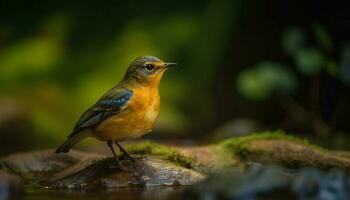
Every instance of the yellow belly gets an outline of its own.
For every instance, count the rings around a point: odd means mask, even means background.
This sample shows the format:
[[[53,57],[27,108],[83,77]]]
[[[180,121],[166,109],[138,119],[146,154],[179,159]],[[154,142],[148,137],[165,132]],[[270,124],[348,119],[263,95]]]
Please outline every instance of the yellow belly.
[[[106,141],[109,140],[126,140],[136,138],[141,136],[149,132],[153,129],[155,123],[158,116],[158,113],[145,112],[141,112],[136,114],[132,114],[130,113],[119,115],[120,114],[110,117],[104,121],[98,126],[96,128],[93,132],[94,137],[100,140]]]
[[[131,139],[139,137],[151,131],[153,128],[159,115],[159,95],[157,91],[157,93],[153,96],[146,93],[146,94],[138,92],[134,94],[133,98],[126,109],[115,115],[108,118],[102,122],[95,128],[93,132],[93,136],[98,139],[103,141],[112,140],[119,140],[119,141]]]

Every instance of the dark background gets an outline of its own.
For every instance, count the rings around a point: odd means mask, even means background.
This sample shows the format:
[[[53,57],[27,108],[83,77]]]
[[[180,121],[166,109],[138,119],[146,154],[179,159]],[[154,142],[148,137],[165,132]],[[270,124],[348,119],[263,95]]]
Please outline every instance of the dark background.
[[[166,73],[160,88],[162,103],[161,115],[154,133],[145,138],[159,139],[176,142],[185,139],[191,143],[206,143],[237,135],[248,134],[256,131],[281,129],[293,134],[309,138],[314,142],[336,149],[348,149],[350,100],[349,96],[350,78],[350,14],[346,5],[335,1],[324,3],[317,1],[302,2],[288,1],[245,1],[241,0],[205,1],[155,1],[0,1],[0,113],[1,155],[16,151],[57,147],[69,133],[80,114],[93,103],[106,91],[119,81],[131,61],[139,55],[153,55],[169,62],[177,62],[180,66]],[[81,144],[87,146],[95,140],[88,140]]]

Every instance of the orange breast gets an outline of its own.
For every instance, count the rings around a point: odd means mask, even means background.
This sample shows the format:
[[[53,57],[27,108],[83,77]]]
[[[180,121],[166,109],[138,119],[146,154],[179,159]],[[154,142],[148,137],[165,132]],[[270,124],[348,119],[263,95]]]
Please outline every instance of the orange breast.
[[[93,135],[98,139],[106,141],[107,140],[115,139],[116,140],[125,140],[134,138],[139,137],[143,135],[152,130],[159,115],[160,107],[160,99],[159,94],[157,88],[153,89],[146,87],[142,87],[133,89],[134,94],[127,105],[126,109],[102,122],[95,130]]]

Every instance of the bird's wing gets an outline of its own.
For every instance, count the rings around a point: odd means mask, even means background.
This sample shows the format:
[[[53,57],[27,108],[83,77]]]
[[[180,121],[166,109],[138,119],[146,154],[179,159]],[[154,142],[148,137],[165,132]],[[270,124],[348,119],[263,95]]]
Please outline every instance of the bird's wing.
[[[122,88],[113,88],[100,98],[97,103],[87,110],[79,119],[74,128],[73,133],[69,136],[71,136],[83,129],[94,126],[98,124],[108,117],[116,114],[127,107],[127,104],[133,94],[133,92],[129,90]]]

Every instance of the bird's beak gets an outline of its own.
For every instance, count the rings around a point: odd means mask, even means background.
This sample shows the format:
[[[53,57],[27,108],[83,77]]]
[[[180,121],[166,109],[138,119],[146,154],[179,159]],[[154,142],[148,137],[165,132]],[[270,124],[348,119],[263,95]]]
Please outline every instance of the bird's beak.
[[[178,64],[174,63],[164,63],[163,68],[168,69],[170,67],[176,66]]]

